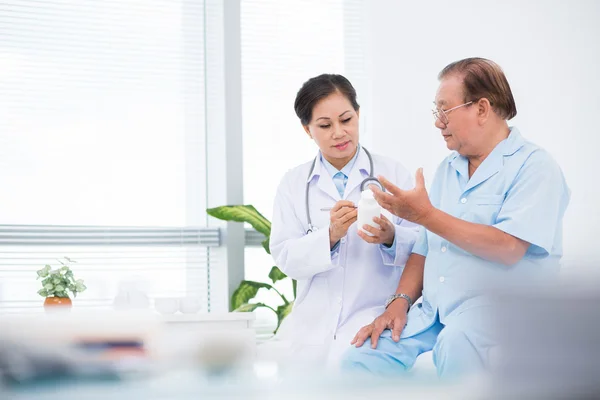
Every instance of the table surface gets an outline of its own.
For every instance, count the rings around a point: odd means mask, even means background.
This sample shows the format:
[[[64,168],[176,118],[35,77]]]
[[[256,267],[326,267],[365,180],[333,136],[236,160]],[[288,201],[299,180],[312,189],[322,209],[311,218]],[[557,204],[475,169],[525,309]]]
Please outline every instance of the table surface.
[[[275,375],[258,371],[256,367],[249,371],[228,375],[209,375],[196,369],[175,370],[150,377],[133,378],[124,380],[51,382],[10,388],[4,398],[11,400],[20,400],[123,399],[176,399],[187,400],[227,398],[254,399],[329,399],[334,398],[355,399],[378,398],[397,398],[401,393],[403,399],[475,399],[476,390],[459,386],[441,384],[434,375],[426,379],[386,379],[374,377],[364,377],[360,378],[337,376],[307,371]]]

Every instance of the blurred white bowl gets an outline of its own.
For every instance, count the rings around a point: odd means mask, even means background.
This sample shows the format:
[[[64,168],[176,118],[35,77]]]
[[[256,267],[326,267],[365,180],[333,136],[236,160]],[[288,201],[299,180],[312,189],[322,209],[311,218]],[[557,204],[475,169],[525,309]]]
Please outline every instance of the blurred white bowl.
[[[179,309],[182,313],[187,314],[192,314],[196,313],[201,310],[202,306],[200,299],[191,297],[185,297],[180,299],[179,304]]]
[[[176,298],[156,298],[154,304],[155,308],[159,313],[164,314],[173,314],[178,311],[179,307],[179,300]]]

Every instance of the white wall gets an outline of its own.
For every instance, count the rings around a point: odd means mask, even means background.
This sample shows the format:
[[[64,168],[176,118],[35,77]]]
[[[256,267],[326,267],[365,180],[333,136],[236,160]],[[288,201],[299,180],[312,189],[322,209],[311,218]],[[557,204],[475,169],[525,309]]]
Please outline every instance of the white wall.
[[[521,0],[400,2],[389,0],[366,1],[368,68],[372,86],[370,91],[368,135],[376,152],[397,158],[413,171],[422,165],[429,182],[439,162],[449,153],[434,124],[430,111],[437,87],[437,73],[449,63],[465,57],[480,56],[494,60],[503,67],[513,91],[519,115],[509,124],[518,126],[525,137],[547,149],[562,167],[572,192],[572,199],[565,220],[565,265],[578,260],[600,260],[600,247],[595,242],[600,236],[600,192],[596,164],[598,159],[600,112],[600,1],[525,1]]]

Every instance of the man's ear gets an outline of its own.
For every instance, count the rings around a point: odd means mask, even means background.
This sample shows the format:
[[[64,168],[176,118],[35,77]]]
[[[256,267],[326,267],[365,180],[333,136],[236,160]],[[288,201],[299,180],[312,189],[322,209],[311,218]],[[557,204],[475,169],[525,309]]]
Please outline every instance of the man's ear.
[[[481,123],[483,123],[489,119],[493,110],[492,106],[490,102],[487,98],[481,98],[474,104],[477,108],[478,112],[478,117]]]
[[[313,139],[313,137],[308,126],[309,125],[303,125],[303,127],[305,131],[309,137],[309,138]]]

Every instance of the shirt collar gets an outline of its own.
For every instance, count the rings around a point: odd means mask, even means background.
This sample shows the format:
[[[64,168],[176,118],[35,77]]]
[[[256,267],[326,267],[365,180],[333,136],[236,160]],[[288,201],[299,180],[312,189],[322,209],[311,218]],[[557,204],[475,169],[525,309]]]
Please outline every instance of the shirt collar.
[[[510,127],[510,133],[507,139],[503,141],[504,146],[503,149],[503,155],[510,156],[517,152],[520,148],[524,146],[526,142],[516,127]]]
[[[336,168],[323,157],[321,152],[319,151],[317,160],[321,162],[315,162],[314,169],[306,181],[311,181],[314,176],[320,176],[321,172],[321,166],[325,169],[332,178],[336,173],[341,172],[348,178],[356,163],[362,148],[359,143],[358,149],[352,159],[343,167],[341,171]]]
[[[499,143],[489,156],[496,157],[501,156],[510,156],[517,152],[525,143],[525,140],[516,127],[510,127],[510,132],[507,138]],[[458,172],[463,173],[464,167],[468,165],[467,159],[454,150],[450,156],[449,155],[448,161]]]

